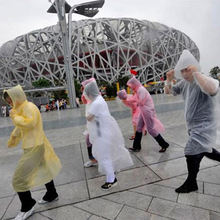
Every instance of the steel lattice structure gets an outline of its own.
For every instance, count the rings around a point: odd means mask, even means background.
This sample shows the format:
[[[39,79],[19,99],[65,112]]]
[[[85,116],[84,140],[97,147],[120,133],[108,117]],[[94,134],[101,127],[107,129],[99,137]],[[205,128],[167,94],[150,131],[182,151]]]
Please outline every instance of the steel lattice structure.
[[[111,83],[117,81],[119,76],[130,75],[130,68],[137,70],[139,80],[143,83],[154,80],[158,80],[165,72],[174,67],[180,55],[184,49],[188,49],[199,60],[200,56],[198,47],[187,35],[175,29],[159,23],[128,18],[121,18],[117,19],[108,18],[81,20],[76,22],[72,22],[71,47],[71,59],[74,77],[80,81],[90,77],[94,77]],[[20,84],[26,87],[32,87],[32,82],[42,78],[47,78],[54,86],[58,80],[60,85],[65,85],[65,72],[63,58],[63,53],[61,36],[58,25],[30,32],[4,44],[0,49],[0,87],[6,87]]]

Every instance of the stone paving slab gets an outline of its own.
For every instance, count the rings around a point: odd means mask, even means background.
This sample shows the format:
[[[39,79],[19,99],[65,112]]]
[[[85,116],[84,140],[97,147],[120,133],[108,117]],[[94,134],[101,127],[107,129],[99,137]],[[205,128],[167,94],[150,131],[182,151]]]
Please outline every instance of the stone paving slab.
[[[79,108],[50,112],[46,113],[42,113],[45,129],[45,133],[52,144],[61,161],[63,167],[59,175],[55,178],[55,182],[60,199],[50,204],[42,205],[36,204],[35,209],[36,213],[28,219],[33,220],[102,220],[106,219],[123,220],[166,220],[170,219],[203,220],[220,220],[220,164],[205,158],[203,159],[198,176],[198,181],[199,191],[183,195],[176,194],[174,190],[183,183],[187,175],[186,164],[184,154],[184,148],[187,138],[187,134],[181,97],[177,97],[160,95],[153,96],[158,117],[164,125],[166,129],[162,136],[171,144],[164,154],[157,153],[160,148],[153,138],[149,135],[143,136],[142,143],[142,150],[138,153],[130,153],[135,164],[131,168],[123,170],[117,174],[118,186],[106,192],[102,191],[100,187],[105,181],[105,177],[98,173],[97,167],[88,168],[84,168],[83,164],[88,160],[85,137],[82,133],[85,129],[85,106],[83,105]],[[0,190],[0,219],[5,220],[13,219],[18,212],[20,207],[20,203],[17,196],[11,186],[11,181],[15,167],[22,152],[20,144],[17,148],[9,149],[6,146],[10,132],[13,127],[10,118],[0,118],[0,169],[1,173]],[[133,142],[128,139],[133,133],[130,110],[118,100],[107,102],[112,115],[116,118],[125,140],[126,147],[131,147]],[[45,194],[45,188],[43,186],[32,190],[32,195],[37,201]]]

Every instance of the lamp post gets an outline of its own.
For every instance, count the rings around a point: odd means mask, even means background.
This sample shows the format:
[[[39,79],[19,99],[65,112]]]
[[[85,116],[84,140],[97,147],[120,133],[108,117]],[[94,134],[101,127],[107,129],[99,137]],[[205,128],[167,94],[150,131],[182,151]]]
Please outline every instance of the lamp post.
[[[57,13],[59,21],[62,37],[64,62],[66,74],[67,87],[69,98],[70,108],[76,108],[76,103],[75,101],[76,97],[75,90],[75,86],[73,78],[74,75],[73,72],[71,54],[71,41],[72,13],[80,14],[88,17],[92,17],[96,15],[99,11],[98,8],[101,8],[104,4],[104,0],[100,0],[83,3],[70,7],[66,1],[62,0],[55,0],[55,1],[52,5],[48,10],[47,12],[52,13]],[[67,31],[67,26],[65,13],[68,13],[68,29]]]

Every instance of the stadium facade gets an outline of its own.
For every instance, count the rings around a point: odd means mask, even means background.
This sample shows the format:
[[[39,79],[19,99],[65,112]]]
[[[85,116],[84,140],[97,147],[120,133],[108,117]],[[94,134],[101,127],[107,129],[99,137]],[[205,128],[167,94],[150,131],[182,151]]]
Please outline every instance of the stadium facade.
[[[180,31],[162,24],[145,20],[139,20],[131,18],[101,18],[76,21],[72,21],[71,48],[71,59],[74,78],[81,81],[90,77],[94,77],[111,83],[116,82],[118,78],[126,75],[130,75],[130,69],[135,69],[138,73],[137,77],[143,83],[150,81],[156,81],[170,69],[174,67],[180,55],[184,49],[189,49],[199,62],[200,55],[198,47],[188,36]],[[9,87],[19,84],[27,88],[32,88],[32,82],[44,77],[49,80],[53,86],[58,85],[66,85],[65,78],[66,78],[63,57],[62,38],[59,30],[59,24],[42,29],[33,31],[27,34],[20,36],[13,40],[5,43],[0,49],[0,88]]]

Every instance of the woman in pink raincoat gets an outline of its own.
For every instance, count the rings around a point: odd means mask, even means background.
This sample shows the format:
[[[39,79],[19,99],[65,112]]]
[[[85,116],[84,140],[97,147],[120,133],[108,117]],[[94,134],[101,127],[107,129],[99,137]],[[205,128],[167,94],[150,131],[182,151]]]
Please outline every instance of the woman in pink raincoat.
[[[129,149],[135,152],[137,152],[141,150],[141,146],[142,132],[145,125],[147,127],[146,128],[148,132],[158,143],[161,147],[161,150],[158,152],[165,152],[169,145],[163,138],[160,134],[160,133],[164,131],[164,127],[163,125],[157,117],[153,101],[150,94],[135,77],[132,77],[127,83],[128,86],[136,92],[134,99],[137,104],[138,104],[140,111],[135,138],[133,143],[133,147]]]
[[[130,95],[126,93],[125,89],[122,90],[117,93],[118,96],[127,107],[131,108],[132,116],[132,121],[134,132],[134,133],[130,138],[130,140],[134,140],[136,132],[137,125],[140,112],[140,110],[137,104],[134,99],[135,95]],[[147,134],[145,127],[143,130],[145,135],[146,135],[146,132]]]

